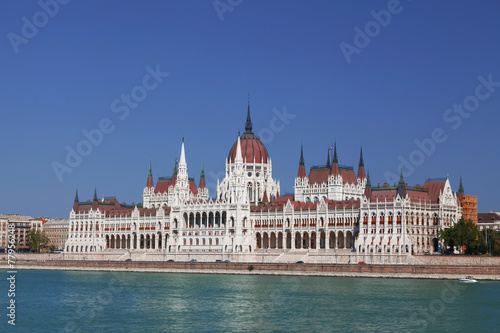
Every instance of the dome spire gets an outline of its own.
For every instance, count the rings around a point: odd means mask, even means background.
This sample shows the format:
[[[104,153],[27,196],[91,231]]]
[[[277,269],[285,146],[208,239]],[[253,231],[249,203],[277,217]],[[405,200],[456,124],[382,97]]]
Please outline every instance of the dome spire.
[[[248,101],[247,118],[246,120],[245,129],[246,132],[244,133],[252,133],[252,125],[250,113],[250,108],[249,99]]]

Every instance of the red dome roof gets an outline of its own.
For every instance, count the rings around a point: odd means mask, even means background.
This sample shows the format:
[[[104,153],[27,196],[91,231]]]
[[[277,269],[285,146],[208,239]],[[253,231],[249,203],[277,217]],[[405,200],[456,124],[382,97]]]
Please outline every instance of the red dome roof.
[[[252,124],[250,114],[250,107],[248,104],[247,117],[245,127],[245,133],[240,137],[242,157],[245,163],[245,161],[248,163],[253,163],[255,158],[255,163],[261,163],[261,158],[263,163],[268,164],[268,154],[267,150],[263,144],[258,137],[256,137],[252,131]],[[234,163],[236,155],[238,140],[233,145],[229,153],[228,159],[229,163]]]
[[[268,153],[266,148],[262,142],[251,132],[246,132],[240,137],[242,157],[244,161],[246,160],[247,163],[253,163],[255,158],[255,163],[260,163],[262,157],[263,163],[267,164],[268,160]],[[234,163],[236,155],[237,147],[237,140],[231,148],[228,158],[229,163]]]

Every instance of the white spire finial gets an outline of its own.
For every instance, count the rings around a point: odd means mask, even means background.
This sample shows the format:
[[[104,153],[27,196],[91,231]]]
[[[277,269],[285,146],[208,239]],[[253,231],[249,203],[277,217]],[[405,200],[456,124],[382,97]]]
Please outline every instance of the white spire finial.
[[[235,159],[235,163],[243,163],[243,161],[241,147],[240,137],[238,135],[237,147]]]

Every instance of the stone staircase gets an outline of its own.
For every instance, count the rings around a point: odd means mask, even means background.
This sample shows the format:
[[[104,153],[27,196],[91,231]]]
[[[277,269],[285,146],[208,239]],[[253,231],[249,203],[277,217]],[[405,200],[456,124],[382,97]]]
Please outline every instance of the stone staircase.
[[[302,261],[307,262],[308,250],[289,250],[285,252],[284,252],[273,261],[275,263],[295,263],[298,261]]]

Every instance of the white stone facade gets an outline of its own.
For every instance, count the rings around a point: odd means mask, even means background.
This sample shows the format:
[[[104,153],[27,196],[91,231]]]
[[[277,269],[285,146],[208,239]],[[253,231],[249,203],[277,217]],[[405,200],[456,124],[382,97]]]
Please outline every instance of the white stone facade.
[[[116,249],[127,251],[147,251],[184,254],[209,253],[255,253],[273,251],[287,252],[297,250],[331,253],[344,252],[392,254],[433,252],[437,250],[437,232],[461,217],[461,208],[448,180],[429,181],[419,188],[408,188],[401,177],[399,186],[372,189],[369,177],[365,177],[362,155],[357,177],[352,168],[338,165],[336,147],[333,162],[321,167],[314,168],[306,175],[302,155],[298,176],[295,181],[295,196],[280,196],[279,181],[273,180],[271,160],[260,140],[253,135],[249,112],[248,113],[245,133],[237,139],[225,163],[226,171],[225,178],[218,182],[216,198],[211,200],[205,185],[203,169],[198,188],[188,176],[185,147],[182,141],[179,163],[175,165],[172,177],[158,180],[154,187],[150,168],[147,184],[143,191],[143,205],[133,207],[119,204],[114,198],[98,200],[95,195],[92,202],[80,203],[77,197],[70,215],[69,237],[65,248],[67,252],[100,252]]]

